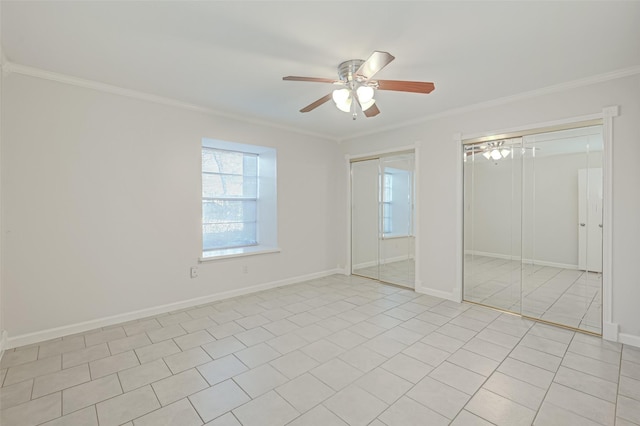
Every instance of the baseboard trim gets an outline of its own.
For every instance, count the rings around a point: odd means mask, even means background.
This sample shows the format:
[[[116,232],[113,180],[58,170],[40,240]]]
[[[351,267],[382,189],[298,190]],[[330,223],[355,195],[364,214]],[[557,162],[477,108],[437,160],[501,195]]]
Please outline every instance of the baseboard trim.
[[[461,303],[453,292],[449,292],[438,290],[433,289],[421,286],[416,283],[415,291],[418,293],[436,297],[443,299],[452,301],[457,303]]]
[[[624,333],[619,333],[618,336],[618,342],[621,343],[639,348],[640,348],[640,336]]]
[[[284,286],[295,284],[336,274],[344,274],[344,270],[338,268],[256,285],[239,289],[222,292],[149,308],[83,322],[11,337],[5,335],[3,349],[8,349],[41,342],[61,337],[85,332],[96,329],[113,325],[124,322],[136,320],[178,310],[206,304],[217,301],[258,292]]]
[[[619,326],[615,323],[603,322],[602,333],[602,339],[614,342],[619,342]]]

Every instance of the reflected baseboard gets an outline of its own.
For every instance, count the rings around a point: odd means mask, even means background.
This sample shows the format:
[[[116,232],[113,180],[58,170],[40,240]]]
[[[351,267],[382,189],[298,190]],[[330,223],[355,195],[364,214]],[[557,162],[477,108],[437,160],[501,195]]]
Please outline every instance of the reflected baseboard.
[[[519,256],[497,253],[486,252],[473,250],[465,250],[465,255],[469,255],[489,257],[493,258],[516,261],[520,261],[524,264],[532,264],[542,266],[546,266],[559,268],[566,269],[578,270],[578,264],[568,264],[555,262],[551,262],[542,260],[534,259],[521,259]]]

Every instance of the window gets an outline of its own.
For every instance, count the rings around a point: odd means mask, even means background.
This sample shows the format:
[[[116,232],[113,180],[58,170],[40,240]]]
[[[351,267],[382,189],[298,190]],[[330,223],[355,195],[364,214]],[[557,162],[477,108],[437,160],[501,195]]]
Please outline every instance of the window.
[[[204,139],[202,150],[202,243],[203,259],[249,254],[265,251],[272,251],[276,246],[276,231],[275,150],[270,148]]]

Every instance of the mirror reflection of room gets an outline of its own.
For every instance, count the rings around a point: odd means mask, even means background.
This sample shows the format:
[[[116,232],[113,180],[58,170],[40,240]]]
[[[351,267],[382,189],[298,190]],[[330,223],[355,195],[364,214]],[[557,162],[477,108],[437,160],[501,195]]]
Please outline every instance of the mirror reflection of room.
[[[602,298],[602,218],[603,195],[602,182],[602,126],[596,125],[495,141],[465,145],[464,168],[464,299],[526,316],[597,334],[601,334]]]
[[[404,153],[352,163],[352,273],[386,282],[414,288],[415,277],[414,250],[415,245],[414,226],[414,153]]]

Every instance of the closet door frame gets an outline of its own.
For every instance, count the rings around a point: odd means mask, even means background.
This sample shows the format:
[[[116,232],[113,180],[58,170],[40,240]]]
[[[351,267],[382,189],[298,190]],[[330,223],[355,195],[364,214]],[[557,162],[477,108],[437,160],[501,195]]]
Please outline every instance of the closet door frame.
[[[457,233],[456,242],[457,250],[455,299],[459,302],[463,302],[463,285],[464,233],[463,210],[464,185],[463,176],[463,162],[464,144],[475,142],[485,142],[516,137],[599,124],[603,126],[603,266],[602,289],[602,339],[618,342],[619,338],[618,324],[613,323],[612,312],[612,289],[611,276],[612,254],[612,163],[613,141],[613,118],[619,116],[619,106],[607,106],[599,113],[516,127],[468,134],[459,133],[453,134],[453,140],[456,144],[458,157],[456,187],[457,185]]]

